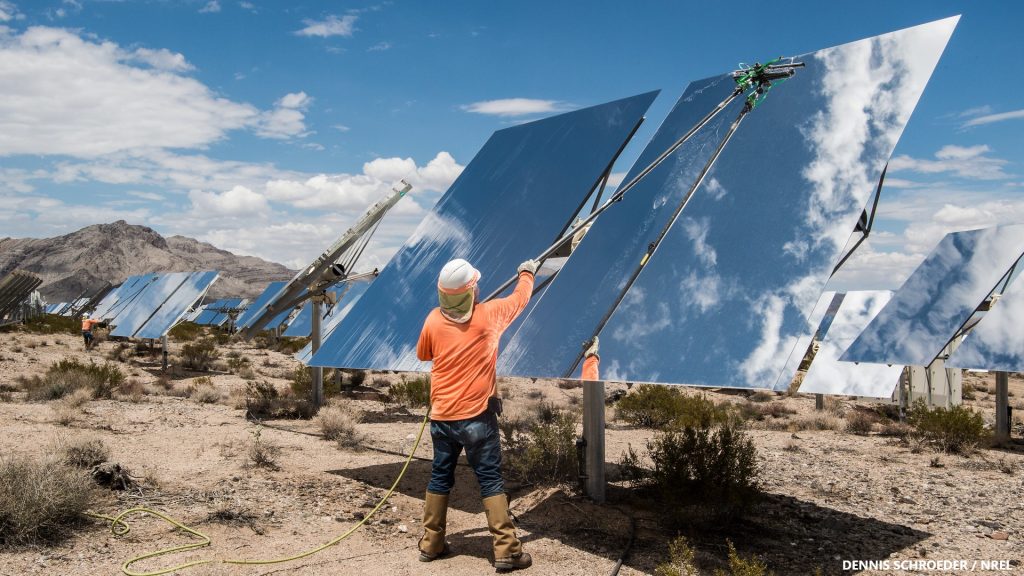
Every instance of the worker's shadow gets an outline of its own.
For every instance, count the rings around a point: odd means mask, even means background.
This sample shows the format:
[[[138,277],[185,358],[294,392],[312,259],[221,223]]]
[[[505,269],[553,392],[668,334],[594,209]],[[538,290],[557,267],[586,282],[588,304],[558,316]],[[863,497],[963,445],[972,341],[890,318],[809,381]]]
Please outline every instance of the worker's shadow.
[[[776,574],[842,574],[842,560],[885,560],[893,553],[912,548],[931,535],[925,532],[875,518],[849,513],[810,501],[779,494],[766,494],[746,517],[722,525],[699,522],[689,525],[668,527],[662,523],[658,502],[639,499],[634,491],[609,484],[608,499],[615,504],[597,505],[582,497],[568,495],[559,490],[509,490],[524,543],[539,539],[553,540],[606,560],[609,568],[618,560],[630,539],[632,518],[636,518],[635,543],[623,564],[644,573],[653,573],[656,567],[667,559],[667,543],[675,533],[685,535],[697,553],[697,560],[702,569],[728,568],[728,540],[743,557],[762,557]],[[471,526],[451,526],[448,537],[456,553],[487,557],[492,544],[483,519]],[[483,511],[477,483],[471,468],[459,466],[449,507],[475,515]],[[382,489],[388,489],[404,463],[397,458],[393,463],[329,471]],[[422,499],[432,469],[429,461],[414,460],[396,490],[411,498]]]

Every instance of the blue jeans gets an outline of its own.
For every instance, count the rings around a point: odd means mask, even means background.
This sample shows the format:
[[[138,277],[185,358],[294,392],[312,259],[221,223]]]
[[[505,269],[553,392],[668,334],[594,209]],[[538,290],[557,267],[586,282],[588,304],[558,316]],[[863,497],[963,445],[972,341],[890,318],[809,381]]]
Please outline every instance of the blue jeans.
[[[467,460],[473,469],[480,485],[481,497],[485,498],[504,493],[503,479],[501,472],[501,453],[500,438],[496,415],[488,410],[483,413],[470,419],[451,421],[431,421],[430,428],[434,451],[431,479],[427,487],[427,491],[441,495],[448,495],[454,486],[456,465],[461,451],[465,448]]]

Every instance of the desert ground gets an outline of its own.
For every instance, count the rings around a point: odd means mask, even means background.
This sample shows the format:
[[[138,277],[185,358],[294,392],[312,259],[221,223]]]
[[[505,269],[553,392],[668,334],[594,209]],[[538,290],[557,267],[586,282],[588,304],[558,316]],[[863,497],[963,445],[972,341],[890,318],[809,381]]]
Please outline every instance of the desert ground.
[[[212,538],[212,546],[137,563],[134,570],[147,571],[198,559],[263,559],[292,555],[335,538],[361,519],[388,490],[414,443],[425,410],[383,404],[380,392],[405,375],[372,373],[352,396],[337,400],[362,413],[360,446],[344,448],[323,438],[316,420],[284,419],[259,424],[246,417],[244,391],[248,381],[265,381],[284,391],[299,364],[291,355],[235,341],[220,346],[221,360],[210,373],[188,372],[176,367],[161,377],[158,358],[119,351],[118,343],[107,341],[87,353],[77,335],[0,333],[0,459],[21,456],[44,458],[72,439],[99,438],[136,483],[128,490],[98,489],[92,510],[109,515],[138,505],[157,509]],[[777,415],[747,425],[757,449],[765,496],[747,516],[728,525],[682,530],[693,546],[702,574],[726,565],[726,539],[744,556],[761,558],[775,574],[845,574],[843,560],[1005,560],[1009,568],[988,573],[1024,573],[1024,452],[1019,448],[983,448],[968,456],[940,453],[873,431],[863,436],[847,432],[844,419],[870,404],[842,397],[828,403],[828,412],[815,412],[813,397],[796,394],[760,398],[759,405],[780,405]],[[520,535],[535,564],[525,574],[609,575],[628,546],[619,575],[652,574],[668,557],[668,544],[676,533],[661,522],[657,503],[640,498],[617,475],[616,464],[627,447],[642,448],[656,432],[617,420],[614,405],[607,408],[608,504],[593,504],[573,485],[508,485]],[[430,438],[425,433],[407,474],[382,510],[347,540],[309,557],[276,565],[235,566],[219,563],[196,566],[175,573],[250,575],[289,574],[434,574],[450,576],[491,573],[490,542],[475,480],[468,468],[460,467],[448,519],[452,556],[429,564],[416,561],[423,493],[429,476]],[[197,541],[152,516],[130,516],[131,533],[114,537],[105,521],[88,519],[55,544],[0,548],[0,574],[114,575],[126,559],[164,548]],[[27,401],[17,378],[39,373],[64,357],[115,363],[136,385],[135,393],[80,403]],[[577,411],[583,390],[551,381],[501,380],[507,418],[529,413],[544,401]],[[965,377],[975,390],[971,404],[992,422],[994,376],[974,373]],[[1024,380],[1014,375],[1010,381],[1016,438],[1022,434]],[[279,448],[273,467],[255,466],[248,454],[258,434],[259,442]],[[219,394],[205,404],[186,394],[197,378],[209,378]],[[746,393],[691,391],[719,402],[753,403]],[[230,351],[249,359],[251,369],[234,375],[222,361]],[[928,570],[862,570],[863,574],[919,574]],[[607,383],[606,394],[627,389],[624,383]],[[172,340],[172,365],[182,344]]]

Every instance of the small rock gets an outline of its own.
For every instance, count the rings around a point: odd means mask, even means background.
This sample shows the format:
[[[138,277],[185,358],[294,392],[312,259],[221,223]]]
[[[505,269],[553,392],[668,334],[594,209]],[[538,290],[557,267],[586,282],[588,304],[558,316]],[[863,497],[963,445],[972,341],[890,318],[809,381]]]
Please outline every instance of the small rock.
[[[400,524],[396,527],[400,533],[407,533],[408,531],[408,527],[404,524]]]
[[[999,540],[1003,541],[1008,540],[1009,534],[1004,531],[994,531],[988,536],[994,540]]]

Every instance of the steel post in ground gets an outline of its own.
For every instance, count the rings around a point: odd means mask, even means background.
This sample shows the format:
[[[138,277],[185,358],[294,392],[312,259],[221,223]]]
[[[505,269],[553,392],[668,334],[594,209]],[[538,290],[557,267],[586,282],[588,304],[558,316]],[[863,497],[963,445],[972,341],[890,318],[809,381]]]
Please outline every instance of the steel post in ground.
[[[312,353],[314,356],[321,346],[321,323],[322,305],[321,296],[314,296],[310,301],[312,318],[311,339],[311,347]],[[322,367],[310,367],[312,383],[312,402],[315,408],[318,409],[323,405],[323,371]]]
[[[1002,443],[1008,441],[1010,437],[1010,430],[1008,394],[1008,372],[1000,371],[995,372],[996,379],[995,390],[995,428],[994,435],[996,443]]]
[[[593,500],[600,503],[605,501],[605,423],[604,382],[598,381],[585,381],[583,387],[583,436],[586,442],[585,449],[586,474],[585,491],[587,495]]]
[[[815,394],[815,409],[819,411],[824,410],[824,394]]]
[[[168,366],[168,338],[166,334],[161,337],[162,351],[162,371],[166,373]]]

